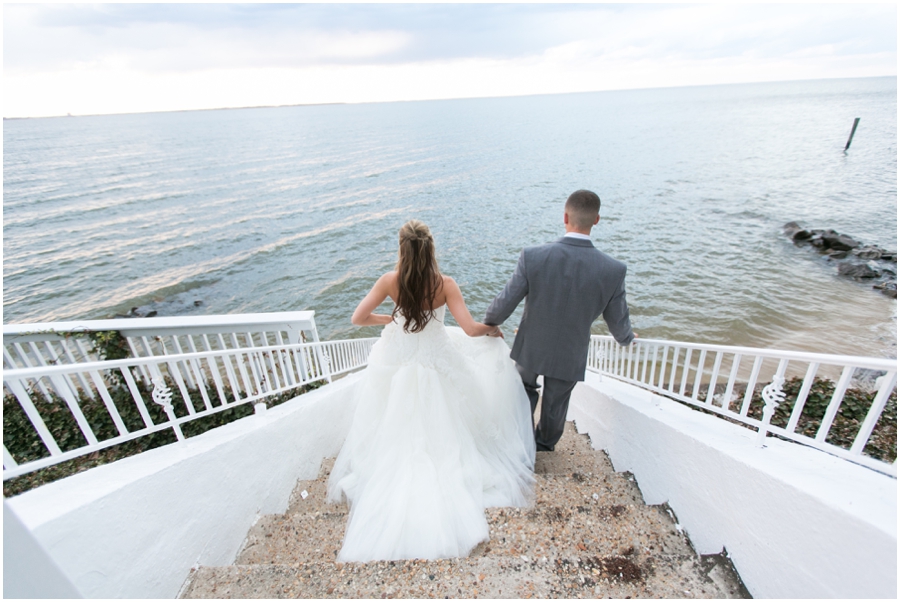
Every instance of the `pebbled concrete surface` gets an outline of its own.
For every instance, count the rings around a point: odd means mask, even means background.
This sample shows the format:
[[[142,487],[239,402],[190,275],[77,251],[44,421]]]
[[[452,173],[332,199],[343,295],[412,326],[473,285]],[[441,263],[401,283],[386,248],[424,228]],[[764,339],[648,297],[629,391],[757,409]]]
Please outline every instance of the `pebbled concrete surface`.
[[[474,549],[468,558],[427,561],[389,561],[366,563],[338,563],[334,561],[340,547],[347,513],[346,506],[325,503],[325,487],[334,460],[325,460],[317,480],[298,482],[285,515],[265,515],[253,526],[233,566],[198,568],[191,573],[181,598],[698,598],[750,597],[725,554],[698,557],[666,506],[646,506],[631,474],[614,472],[605,452],[592,450],[587,436],[577,434],[571,422],[554,452],[538,452],[536,464],[536,500],[531,509],[493,508],[486,510],[491,538]]]

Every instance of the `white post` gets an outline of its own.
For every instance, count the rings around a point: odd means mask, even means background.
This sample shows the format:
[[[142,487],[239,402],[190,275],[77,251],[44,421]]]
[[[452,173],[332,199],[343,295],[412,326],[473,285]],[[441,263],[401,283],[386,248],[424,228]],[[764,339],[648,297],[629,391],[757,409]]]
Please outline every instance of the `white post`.
[[[323,353],[320,343],[314,318],[310,318],[313,341],[317,344],[315,348],[316,350],[316,355],[328,383],[332,382],[330,359],[327,353]]]

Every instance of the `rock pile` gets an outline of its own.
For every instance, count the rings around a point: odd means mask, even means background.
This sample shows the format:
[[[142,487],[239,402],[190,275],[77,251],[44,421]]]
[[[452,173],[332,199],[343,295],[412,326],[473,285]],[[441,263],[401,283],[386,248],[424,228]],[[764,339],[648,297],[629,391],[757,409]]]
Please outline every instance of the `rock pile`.
[[[120,319],[127,318],[143,318],[156,317],[161,314],[167,316],[173,316],[182,315],[188,313],[195,308],[203,305],[203,301],[198,299],[191,302],[179,299],[174,300],[154,300],[147,305],[139,307],[132,307],[128,313],[124,314],[116,313],[109,317],[112,318]]]
[[[897,260],[897,252],[888,250],[872,245],[866,245],[845,234],[841,234],[832,229],[806,229],[793,220],[782,227],[784,232],[796,245],[809,245],[825,255],[828,260],[836,262],[839,275],[859,281],[867,280],[873,282],[873,288],[892,298],[897,298],[896,266]]]

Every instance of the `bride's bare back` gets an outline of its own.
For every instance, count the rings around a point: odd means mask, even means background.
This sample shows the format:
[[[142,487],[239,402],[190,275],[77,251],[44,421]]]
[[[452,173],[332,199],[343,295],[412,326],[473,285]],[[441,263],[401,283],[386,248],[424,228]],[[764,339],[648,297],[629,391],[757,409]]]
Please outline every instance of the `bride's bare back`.
[[[456,321],[466,334],[470,336],[503,336],[498,326],[489,326],[474,320],[470,314],[458,285],[452,277],[441,275],[443,285],[438,288],[434,298],[434,303],[431,309],[436,309],[446,304]],[[381,276],[370,291],[357,307],[351,319],[352,323],[357,326],[378,325],[386,325],[392,321],[392,316],[373,313],[389,296],[396,305],[399,294],[399,279],[397,271],[390,271]]]

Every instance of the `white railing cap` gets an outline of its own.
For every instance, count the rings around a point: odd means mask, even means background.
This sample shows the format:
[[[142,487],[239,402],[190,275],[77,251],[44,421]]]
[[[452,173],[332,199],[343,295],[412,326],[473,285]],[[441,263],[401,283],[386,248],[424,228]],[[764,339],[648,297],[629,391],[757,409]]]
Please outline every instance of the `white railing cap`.
[[[660,346],[688,348],[702,350],[760,356],[769,358],[820,362],[818,363],[846,365],[857,367],[885,370],[897,370],[897,358],[885,358],[839,355],[810,352],[781,350],[772,349],[685,342],[666,340],[635,338],[633,344],[647,344]],[[591,335],[594,339],[615,341],[613,337],[609,335]]]
[[[3,335],[16,337],[43,333],[47,334],[94,331],[136,331],[182,329],[230,326],[252,327],[291,323],[312,329],[315,325],[314,318],[315,310],[299,311],[191,316],[173,317],[127,318],[100,320],[87,320],[22,324],[8,324],[3,326]]]
[[[99,360],[87,362],[71,363],[4,369],[3,374],[4,381],[13,379],[36,378],[56,375],[82,373],[134,366],[168,364],[190,360],[225,356],[240,357],[244,355],[277,352],[298,351],[302,349],[327,349],[346,344],[376,342],[380,337],[363,338],[329,341],[245,347],[192,352],[178,354],[131,357],[114,360]]]

